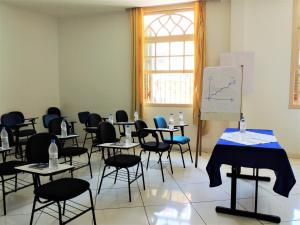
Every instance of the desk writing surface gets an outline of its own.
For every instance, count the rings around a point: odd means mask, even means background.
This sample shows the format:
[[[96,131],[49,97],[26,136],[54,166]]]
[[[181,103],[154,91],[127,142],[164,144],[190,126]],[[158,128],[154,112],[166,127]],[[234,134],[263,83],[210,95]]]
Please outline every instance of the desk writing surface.
[[[13,149],[11,147],[3,149],[4,148],[0,147],[0,152],[5,152],[11,150]]]
[[[105,143],[97,145],[97,147],[111,148],[126,149],[134,148],[140,145],[138,144],[140,143],[131,143],[127,144],[125,143],[117,142],[115,143]]]
[[[66,139],[78,137],[80,136],[76,134],[71,134],[66,136],[56,135],[58,139]]]
[[[32,163],[34,164],[29,164],[21,166],[15,167],[18,171],[19,170],[26,172],[35,174],[44,175],[44,176],[53,174],[61,172],[72,169],[75,167],[67,164],[58,164],[58,169],[52,170],[53,169],[49,169],[48,163]]]

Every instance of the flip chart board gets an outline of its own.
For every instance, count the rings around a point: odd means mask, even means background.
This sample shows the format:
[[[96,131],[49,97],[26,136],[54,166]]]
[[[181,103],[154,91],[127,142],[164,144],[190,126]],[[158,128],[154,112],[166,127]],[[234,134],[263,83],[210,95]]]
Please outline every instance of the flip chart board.
[[[204,69],[203,82],[202,94],[201,105],[201,120],[227,120],[232,121],[240,119],[241,106],[242,78],[242,67],[208,67]]]

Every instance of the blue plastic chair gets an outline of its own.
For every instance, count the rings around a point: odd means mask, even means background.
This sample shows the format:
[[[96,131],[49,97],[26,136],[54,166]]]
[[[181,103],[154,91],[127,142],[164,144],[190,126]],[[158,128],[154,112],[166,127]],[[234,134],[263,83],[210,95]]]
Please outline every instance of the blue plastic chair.
[[[190,143],[190,138],[186,136],[182,135],[173,135],[173,137],[171,141],[171,137],[165,137],[163,136],[163,132],[160,132],[161,139],[164,140],[162,141],[171,145],[170,149],[171,148],[172,150],[173,145],[178,145],[180,149],[183,165],[184,169],[185,167],[185,163],[183,155],[183,153],[188,152],[190,153],[191,161],[193,164],[193,160],[190,146],[189,141]],[[154,118],[154,121],[156,128],[168,128],[168,126],[166,121],[163,116],[158,116]],[[184,145],[186,144],[188,145],[188,149],[184,151],[182,148],[182,145]]]

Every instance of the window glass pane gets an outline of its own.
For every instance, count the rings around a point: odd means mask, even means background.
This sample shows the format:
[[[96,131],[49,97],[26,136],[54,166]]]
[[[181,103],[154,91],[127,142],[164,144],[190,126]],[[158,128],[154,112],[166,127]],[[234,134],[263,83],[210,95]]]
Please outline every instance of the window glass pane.
[[[171,34],[174,35],[183,35],[184,34],[184,30],[181,30],[183,29],[177,26],[172,30]]]
[[[178,12],[177,14],[181,15],[185,17],[191,21],[194,21],[194,13],[191,9],[191,11],[186,11]]]
[[[169,54],[169,42],[164,42],[160,43],[157,43],[156,46],[156,55],[159,56],[168,56]]]
[[[194,34],[194,25],[193,25],[189,26],[189,27],[186,32],[186,34]]]
[[[170,70],[183,70],[183,57],[171,57],[170,60]]]
[[[179,25],[185,32],[187,30],[191,23],[191,21],[183,17],[180,21]]]
[[[185,55],[194,55],[194,42],[192,41],[186,41],[185,44]]]
[[[156,70],[169,70],[169,58],[167,57],[157,57],[156,60]]]
[[[157,36],[169,36],[169,31],[164,27],[163,27],[157,32]]]
[[[145,61],[145,70],[155,70],[155,58],[146,58]]]
[[[155,56],[155,44],[153,43],[148,43],[150,44],[145,44],[145,55],[148,56]]]
[[[183,47],[183,43],[185,42],[171,42],[170,45],[170,54],[173,55],[184,55]]]
[[[193,73],[179,73],[177,74],[150,74],[145,77],[145,90],[147,90],[145,94],[145,98],[146,102],[156,103],[175,104],[173,103],[180,104],[192,104],[193,90]]]
[[[179,22],[181,18],[181,16],[177,15],[172,15],[171,17],[172,21],[176,24],[179,23]]]
[[[168,19],[166,24],[164,25],[169,32],[170,32],[174,29],[176,25],[174,24],[173,19],[172,21],[170,16],[168,16]]]
[[[194,56],[186,56],[185,59],[185,68],[183,69],[188,70],[194,70]]]

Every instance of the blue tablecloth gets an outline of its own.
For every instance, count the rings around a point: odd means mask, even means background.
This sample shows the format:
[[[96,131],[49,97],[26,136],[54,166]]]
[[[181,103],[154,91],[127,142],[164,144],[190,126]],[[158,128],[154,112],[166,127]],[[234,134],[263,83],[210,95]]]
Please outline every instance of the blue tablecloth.
[[[222,184],[220,169],[221,165],[224,164],[240,167],[242,167],[269,169],[273,170],[276,176],[276,180],[273,189],[277,193],[283,196],[288,197],[290,191],[296,182],[292,169],[285,151],[278,142],[273,142],[264,144],[250,145],[245,145],[221,139],[219,139],[213,150],[211,157],[207,165],[206,169],[210,179],[210,187],[218,186]],[[272,130],[248,129],[247,131],[271,135],[274,135]],[[239,129],[233,128],[228,128],[223,132],[235,132]]]

